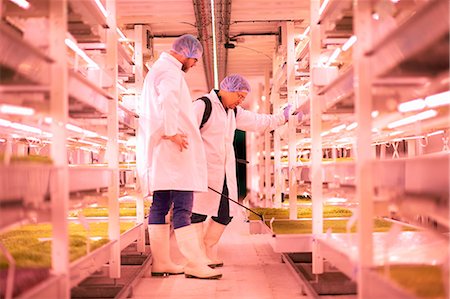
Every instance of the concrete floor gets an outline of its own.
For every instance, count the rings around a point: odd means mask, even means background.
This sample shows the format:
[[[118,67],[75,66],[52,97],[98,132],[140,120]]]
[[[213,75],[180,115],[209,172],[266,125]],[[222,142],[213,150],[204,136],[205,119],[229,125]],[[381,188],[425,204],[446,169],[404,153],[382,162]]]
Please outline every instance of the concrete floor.
[[[309,298],[302,294],[300,282],[291,272],[286,264],[282,263],[280,254],[274,253],[268,242],[269,235],[249,235],[248,223],[244,222],[244,217],[240,215],[234,218],[224,233],[218,248],[218,254],[223,259],[225,266],[220,268],[224,276],[219,280],[186,279],[183,274],[164,278],[146,276],[140,279],[133,291],[133,299],[146,299],[150,298],[167,299],[173,298],[194,299],[202,298],[215,299],[287,299]],[[172,255],[177,262],[181,262],[182,258],[175,244],[176,240],[172,239]]]

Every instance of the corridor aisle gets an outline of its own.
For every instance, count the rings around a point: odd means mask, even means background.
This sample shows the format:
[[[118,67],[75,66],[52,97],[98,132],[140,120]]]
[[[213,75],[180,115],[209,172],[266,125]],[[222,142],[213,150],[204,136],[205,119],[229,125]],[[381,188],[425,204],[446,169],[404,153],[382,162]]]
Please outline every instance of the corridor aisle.
[[[239,215],[233,219],[223,236],[219,248],[219,255],[224,261],[224,267],[220,268],[223,273],[222,279],[218,280],[187,279],[182,275],[177,275],[164,278],[152,277],[145,277],[140,280],[133,291],[133,299],[155,298],[162,299],[282,299],[288,299],[308,298],[301,295],[301,286],[285,264],[281,262],[280,254],[274,253],[268,242],[269,235],[249,235],[248,224],[244,222],[243,216]],[[179,263],[181,258],[180,253],[173,247],[172,254]],[[172,244],[176,240],[172,239]]]

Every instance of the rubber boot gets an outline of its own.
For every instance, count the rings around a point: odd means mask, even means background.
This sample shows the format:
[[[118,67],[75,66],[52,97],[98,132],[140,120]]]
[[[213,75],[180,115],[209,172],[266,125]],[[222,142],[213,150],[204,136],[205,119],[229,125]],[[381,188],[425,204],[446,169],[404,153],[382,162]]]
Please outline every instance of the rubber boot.
[[[212,260],[215,267],[219,267],[223,266],[223,261],[217,258],[216,253],[217,249],[215,245],[218,243],[226,227],[227,226],[212,220],[210,220],[204,236],[205,252],[209,259]]]
[[[207,254],[206,253],[206,249],[204,241],[204,222],[201,222],[197,223],[192,223],[191,226],[193,226],[195,229],[196,230],[200,248],[206,257],[209,258]],[[209,259],[207,265],[212,268],[214,268],[222,265],[217,265],[213,260]]]
[[[211,268],[207,265],[209,260],[206,256],[202,251],[200,247],[197,232],[195,226],[190,225],[175,229],[175,234],[179,248],[181,252],[186,258],[188,262],[184,269],[185,276],[188,278],[211,279],[218,279],[222,277],[222,273],[216,270]]]
[[[182,274],[184,273],[183,266],[173,263],[170,257],[170,224],[149,224],[148,228],[152,258],[152,263],[151,276],[164,276]]]

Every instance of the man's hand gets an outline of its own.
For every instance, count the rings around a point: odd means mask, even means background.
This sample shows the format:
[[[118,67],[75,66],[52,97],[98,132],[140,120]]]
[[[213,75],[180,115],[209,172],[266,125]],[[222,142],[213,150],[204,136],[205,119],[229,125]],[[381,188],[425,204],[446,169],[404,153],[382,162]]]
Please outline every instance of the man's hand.
[[[171,136],[167,136],[165,135],[161,138],[169,140],[177,144],[181,153],[183,150],[188,148],[187,135],[183,134],[178,134]]]

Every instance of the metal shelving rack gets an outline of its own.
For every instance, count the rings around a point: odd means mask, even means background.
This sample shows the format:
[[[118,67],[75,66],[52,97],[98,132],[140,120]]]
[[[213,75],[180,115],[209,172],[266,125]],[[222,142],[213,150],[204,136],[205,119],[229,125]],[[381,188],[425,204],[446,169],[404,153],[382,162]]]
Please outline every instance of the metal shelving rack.
[[[410,8],[415,12],[375,44],[371,33],[375,34],[377,26],[384,25],[372,22],[376,2],[356,1],[353,8],[353,25],[358,42],[353,49],[353,65],[329,85],[321,89],[318,94],[322,96],[323,108],[328,109],[343,100],[349,102],[354,101],[354,118],[342,119],[344,125],[355,120],[358,124],[355,133],[346,135],[356,137],[355,189],[356,201],[359,205],[358,237],[352,245],[347,244],[348,240],[337,241],[318,235],[318,240],[321,256],[358,282],[358,298],[379,298],[383,296],[391,298],[417,298],[373,270],[375,265],[374,258],[380,253],[375,251],[381,241],[373,233],[373,215],[386,215],[390,210],[376,209],[376,198],[380,197],[392,205],[397,206],[396,216],[403,221],[416,223],[426,229],[423,233],[412,233],[412,240],[428,233],[430,226],[416,221],[417,215],[433,219],[442,227],[448,228],[448,193],[449,153],[443,142],[442,148],[431,150],[438,153],[422,155],[422,138],[428,140],[434,136],[433,132],[440,130],[444,141],[450,124],[448,120],[449,110],[444,106],[438,109],[435,117],[408,125],[401,126],[402,131],[394,135],[396,128],[388,124],[415,113],[400,113],[386,106],[392,95],[389,91],[398,87],[400,96],[395,99],[395,106],[413,99],[448,90],[448,24],[432,25],[440,20],[448,20],[448,3],[444,1],[429,1]],[[437,252],[432,250],[433,245],[439,251],[448,252],[448,243],[443,236],[435,233],[436,227],[430,232],[435,237],[430,239],[423,238],[420,242],[430,242],[429,253],[431,258]],[[400,141],[408,144],[404,154],[408,156],[400,159],[395,156],[391,159],[386,160],[384,145]],[[421,173],[429,172],[433,164],[444,180],[432,182]],[[417,33],[418,26],[422,32],[431,32],[428,36],[420,40],[411,38],[411,32]],[[424,54],[427,49],[440,49],[434,55],[424,55],[430,58],[423,61]],[[357,258],[353,257],[346,246],[354,246],[358,247]],[[403,244],[403,252],[408,252],[408,244]],[[329,9],[336,7],[332,1],[328,5]],[[379,116],[373,116],[374,109],[379,112]],[[409,204],[415,209],[409,212]],[[376,156],[377,145],[380,150]],[[381,233],[380,238],[388,235]],[[326,21],[322,16],[322,22]]]
[[[51,156],[52,164],[47,166],[13,164],[8,166],[0,166],[0,173],[8,173],[9,179],[16,180],[23,175],[47,181],[41,185],[48,187],[44,190],[38,190],[29,184],[24,188],[5,187],[8,192],[2,192],[2,203],[13,198],[21,198],[19,208],[5,214],[23,215],[19,217],[10,217],[2,223],[2,230],[27,219],[26,212],[31,206],[40,214],[50,214],[53,231],[52,262],[52,276],[20,294],[20,298],[70,298],[70,289],[108,262],[110,278],[120,278],[120,252],[131,243],[138,239],[138,251],[144,252],[144,218],[143,201],[138,199],[136,225],[121,236],[119,230],[119,151],[128,150],[119,143],[119,128],[125,134],[134,132],[136,114],[118,103],[117,81],[119,73],[134,76],[129,71],[133,62],[131,58],[118,42],[115,15],[115,1],[107,1],[107,18],[94,1],[30,1],[30,9],[22,9],[9,2],[2,2],[0,33],[2,53],[0,60],[2,74],[0,92],[5,103],[25,108],[35,108],[36,115],[25,117],[11,117],[3,121],[3,135],[39,138],[51,144],[51,152],[46,148],[43,153]],[[70,192],[97,189],[108,186],[109,206],[109,236],[110,242],[80,259],[69,264],[68,249],[68,211],[74,203],[70,200]],[[67,53],[68,38],[81,48],[95,43],[95,48],[102,47],[106,52],[100,67],[84,68],[77,53],[69,68]],[[21,33],[21,22],[15,23],[14,17],[29,18],[39,18],[46,24],[48,43],[43,47],[37,47]],[[69,165],[67,157],[68,145],[78,151],[76,160],[80,161],[81,146],[94,148],[100,146],[106,149],[106,156],[99,155],[99,159],[104,159],[109,166]],[[7,156],[14,152],[24,153],[25,146],[9,136],[6,140]],[[89,37],[78,35],[79,26],[92,31]],[[23,125],[27,125],[35,130],[24,133]],[[49,205],[44,199],[49,195],[51,199]],[[82,181],[82,177],[88,177],[90,182]],[[20,124],[19,128],[10,124]]]
[[[296,194],[292,186],[309,172],[313,202],[313,231],[309,248],[313,253],[313,274],[324,273],[324,259],[358,282],[358,298],[416,298],[374,269],[380,244],[392,231],[385,233],[373,233],[373,217],[393,218],[419,226],[419,232],[401,233],[421,241],[425,249],[430,245],[429,255],[434,255],[431,245],[448,256],[449,244],[442,232],[449,229],[449,148],[450,112],[448,103],[411,112],[399,112],[397,107],[414,99],[436,100],[436,95],[448,98],[449,66],[449,28],[448,24],[449,14],[449,1],[434,0],[419,2],[354,1],[330,0],[320,14],[320,2],[312,0],[310,6],[311,11],[310,38],[307,42],[308,52],[304,48],[295,50],[296,55],[309,58],[312,80],[306,100],[299,101],[299,108],[310,107],[309,115],[305,117],[300,125],[302,131],[299,135],[285,134],[286,128],[277,129],[274,134],[275,202],[265,206],[275,206],[284,188],[283,184],[289,176],[290,208],[295,206]],[[358,233],[348,236],[338,234],[331,239],[323,233],[322,205],[333,192],[339,192],[358,213]],[[295,81],[289,81],[289,48],[274,57],[272,90],[270,96],[275,109],[285,101],[279,94],[287,92],[287,101],[291,103],[290,87],[297,87]],[[343,49],[338,59],[330,65],[340,67],[337,76],[324,85],[315,85],[314,68],[320,64],[320,55],[330,44],[332,49],[341,48],[354,34],[358,41],[346,53]],[[292,243],[299,237],[293,235],[270,239],[275,251],[299,247]],[[434,116],[406,124],[392,125],[396,121],[404,119],[419,113],[435,109]],[[298,141],[311,150],[309,162],[296,162],[297,143],[291,141]],[[289,154],[288,163],[280,163],[283,141],[283,136],[287,139]],[[335,161],[341,148],[350,153],[343,156],[354,158],[347,162]],[[349,254],[347,238],[354,238],[352,246],[358,248],[355,259]],[[393,5],[395,14],[386,16],[384,5]],[[331,162],[323,162],[322,156],[331,150]],[[428,175],[433,169],[440,175],[438,179]],[[398,245],[407,252],[407,243]],[[334,131],[330,130],[341,125],[345,128]],[[293,179],[293,166],[297,171],[297,177]],[[263,175],[267,178],[271,173],[266,169]],[[266,163],[270,157],[266,146]],[[283,247],[285,238],[290,245]],[[439,262],[446,264],[445,256]]]

